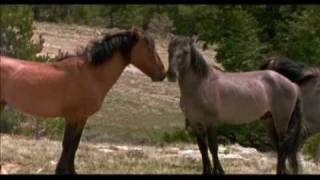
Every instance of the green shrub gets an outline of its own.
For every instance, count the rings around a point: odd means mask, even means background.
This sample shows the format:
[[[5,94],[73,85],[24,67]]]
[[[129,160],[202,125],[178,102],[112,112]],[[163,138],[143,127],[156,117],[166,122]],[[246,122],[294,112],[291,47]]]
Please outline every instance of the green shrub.
[[[238,143],[243,146],[248,147],[253,147],[263,152],[268,151],[275,150],[274,145],[269,135],[266,130],[265,126],[259,121],[240,125],[223,124],[218,127],[218,137],[219,143],[224,144],[229,144]],[[186,129],[179,129],[173,132],[165,132],[162,136],[161,141],[168,143],[180,142],[189,143],[196,143],[195,137],[189,125],[188,124]]]
[[[319,14],[320,8],[319,6],[306,6],[303,10],[295,12],[284,22],[278,25],[279,33],[277,37],[278,39],[276,44],[276,48],[279,48],[278,52],[279,51],[291,58],[297,60],[302,61],[310,65],[320,65],[320,18]]]
[[[13,57],[27,59],[32,60],[36,60],[36,54],[42,51],[44,40],[40,37],[40,41],[36,43],[32,41],[33,31],[32,33],[33,27],[32,28],[33,20],[33,15],[31,6],[21,5],[0,5],[0,20],[1,24],[0,29],[1,34],[0,37],[1,41],[0,46],[1,51],[8,55]]]
[[[18,132],[19,131],[21,122],[23,122],[25,119],[26,118],[22,113],[15,111],[12,109],[7,108],[7,109],[1,112],[0,113],[0,133],[7,133],[14,134]]]
[[[219,140],[223,143],[227,144],[232,143],[238,143],[243,146],[248,147],[253,147],[261,151],[266,151],[275,150],[275,148],[273,142],[272,142],[270,137],[266,130],[265,126],[259,121],[256,122],[239,125],[231,125],[225,124],[219,127],[218,131],[219,133],[220,138]]]
[[[165,132],[162,136],[161,140],[164,142],[169,143],[178,142],[182,142],[186,143],[191,142],[195,142],[195,139],[191,132],[185,129],[179,129],[179,130],[172,132]]]
[[[303,146],[302,151],[303,153],[307,155],[312,159],[317,162],[320,162],[320,133],[317,134],[311,137],[307,140]]]
[[[218,62],[222,63],[224,68],[229,71],[246,71],[255,69],[261,64],[262,56],[264,52],[265,46],[261,44],[258,38],[257,34],[260,30],[257,23],[256,19],[240,6],[241,7],[234,7],[224,6],[218,9],[210,22],[209,20],[204,22],[197,26],[197,29],[200,34],[200,38],[210,43],[217,43],[217,55],[216,57]]]
[[[163,14],[154,14],[154,15],[151,19],[148,25],[148,31],[154,34],[154,35],[158,35],[162,38],[166,38],[168,34],[174,31],[173,22],[166,13],[161,13]]]
[[[13,134],[17,134],[35,137],[37,138],[42,137],[46,137],[55,139],[56,138],[61,138],[63,134],[64,126],[64,122],[63,118],[44,118],[31,116],[15,110],[11,108],[7,109],[0,114],[0,132],[3,133]]]

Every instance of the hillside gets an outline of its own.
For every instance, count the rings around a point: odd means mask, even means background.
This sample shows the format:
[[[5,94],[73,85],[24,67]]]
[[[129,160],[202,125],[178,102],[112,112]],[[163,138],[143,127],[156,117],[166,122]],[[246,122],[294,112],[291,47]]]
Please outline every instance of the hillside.
[[[184,118],[178,106],[179,98],[179,92],[177,83],[162,82],[155,83],[131,65],[125,71],[106,97],[101,109],[89,119],[83,134],[76,160],[76,166],[78,173],[135,174],[201,174],[201,159],[196,144],[179,143],[163,144],[163,134],[168,134],[184,128]],[[23,136],[0,134],[1,152],[1,174],[21,173],[30,174],[38,173],[43,174],[52,174],[61,151],[62,132],[56,134],[41,136]],[[35,38],[41,34],[45,40],[44,48],[41,54],[47,54],[53,57],[60,51],[72,53],[79,48],[87,45],[91,40],[102,37],[104,33],[118,30],[116,29],[90,28],[83,26],[43,23],[34,23]],[[219,156],[227,174],[275,174],[276,155],[272,153],[262,153],[252,148],[246,148],[236,145],[220,145]],[[156,48],[162,60],[167,68],[167,46],[169,39],[156,38]],[[320,167],[308,160],[304,160],[305,173],[320,173]],[[28,115],[30,121],[25,126],[36,132],[41,131],[36,124],[41,122]],[[203,52],[210,63],[214,63],[215,52],[211,49]],[[55,123],[63,123],[58,120],[49,120]]]

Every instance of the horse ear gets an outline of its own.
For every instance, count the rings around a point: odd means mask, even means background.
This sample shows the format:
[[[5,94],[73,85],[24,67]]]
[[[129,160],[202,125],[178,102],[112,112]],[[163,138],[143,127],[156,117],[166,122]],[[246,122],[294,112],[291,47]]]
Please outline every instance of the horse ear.
[[[190,44],[194,44],[196,41],[197,43],[198,37],[197,35],[192,35],[192,37],[190,39]]]
[[[141,29],[135,26],[133,26],[131,32],[132,30],[133,35],[138,39],[142,38],[143,37],[143,33],[142,33]]]

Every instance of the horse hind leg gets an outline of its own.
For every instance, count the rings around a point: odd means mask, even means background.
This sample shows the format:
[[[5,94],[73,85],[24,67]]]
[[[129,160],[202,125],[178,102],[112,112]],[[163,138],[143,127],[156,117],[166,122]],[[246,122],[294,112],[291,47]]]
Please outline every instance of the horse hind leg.
[[[284,138],[282,146],[284,146],[282,148],[286,150],[289,155],[289,163],[292,169],[294,174],[298,174],[300,165],[297,155],[299,148],[299,143],[301,140],[301,128],[302,118],[301,103],[299,98],[298,98],[294,109],[291,115],[288,127],[288,130],[285,137]]]
[[[282,174],[283,170],[279,170],[281,169],[285,169],[286,172],[287,170],[285,168],[285,164],[282,163],[286,161],[282,159],[286,157],[282,152],[280,152],[279,151],[279,139],[276,128],[275,127],[273,119],[271,116],[267,116],[269,117],[263,117],[262,120],[263,123],[266,128],[269,135],[273,144],[274,145],[276,150],[278,154],[278,158],[277,171],[278,174]],[[281,153],[281,156],[280,154],[278,153]]]
[[[79,144],[83,130],[87,120],[87,118],[81,118],[83,119],[79,119],[79,121],[75,121],[72,119],[65,119],[65,126],[63,144],[63,149],[58,163],[56,169],[55,173],[58,174],[76,174],[75,168],[74,165],[75,154]]]
[[[296,151],[289,154],[289,164],[293,174],[297,174],[301,172],[302,170],[302,168],[298,158],[298,152]]]
[[[303,168],[299,157],[298,156],[299,147],[300,149],[302,145],[303,145],[305,140],[306,140],[307,136],[305,135],[306,134],[302,135],[302,132],[299,137],[298,144],[297,148],[290,153],[289,156],[289,164],[293,174],[298,174],[303,172]]]
[[[284,145],[284,139],[287,129],[287,124],[288,118],[284,117],[283,118],[283,114],[277,114],[273,113],[272,116],[274,128],[275,133],[274,133],[273,137],[277,137],[276,141],[277,157],[277,168],[276,173],[279,174],[286,174],[286,166],[285,162],[288,155],[288,150]]]
[[[262,120],[262,122],[266,128],[267,131],[276,150],[278,151],[278,137],[274,124],[271,114],[269,114],[266,116],[261,118]]]
[[[218,146],[217,131],[217,127],[215,126],[209,126],[207,132],[208,130],[208,138],[209,148],[212,155],[214,167],[213,168],[213,174],[224,174],[224,171],[218,157]]]
[[[278,144],[279,148],[278,149],[278,158],[277,173],[280,174],[286,173],[285,170],[286,169],[285,165],[285,161],[289,154],[295,153],[297,150],[299,145],[298,143],[300,134],[302,114],[301,109],[300,99],[298,98],[295,105],[293,110],[288,119],[283,115],[287,115],[287,113],[283,113],[273,114],[274,119],[275,127],[277,131],[279,139]],[[289,119],[288,122],[284,120]]]

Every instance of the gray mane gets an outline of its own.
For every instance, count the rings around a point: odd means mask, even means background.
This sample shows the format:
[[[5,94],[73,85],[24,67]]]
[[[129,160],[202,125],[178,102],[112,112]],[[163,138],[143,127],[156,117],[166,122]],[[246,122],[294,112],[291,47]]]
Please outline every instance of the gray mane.
[[[208,76],[209,67],[203,56],[201,55],[195,47],[194,44],[191,48],[191,67],[194,72],[199,75],[199,76],[204,78]]]

